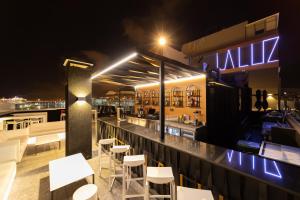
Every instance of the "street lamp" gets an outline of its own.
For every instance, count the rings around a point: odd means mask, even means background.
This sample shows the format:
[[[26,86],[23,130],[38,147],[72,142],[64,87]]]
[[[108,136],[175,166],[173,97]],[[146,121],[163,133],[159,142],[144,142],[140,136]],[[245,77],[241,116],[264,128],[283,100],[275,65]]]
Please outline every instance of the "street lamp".
[[[167,42],[166,38],[164,36],[160,36],[158,39],[158,44],[160,53],[159,54],[163,56],[164,47],[166,46]]]
[[[165,46],[167,42],[165,37],[161,36],[158,41],[159,45],[161,46]]]

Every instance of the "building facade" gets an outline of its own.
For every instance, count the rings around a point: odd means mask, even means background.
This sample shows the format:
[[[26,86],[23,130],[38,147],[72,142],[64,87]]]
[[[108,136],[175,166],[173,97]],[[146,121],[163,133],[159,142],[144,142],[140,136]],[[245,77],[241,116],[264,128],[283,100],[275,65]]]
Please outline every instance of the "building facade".
[[[267,17],[251,23],[246,21],[201,38],[191,42],[187,43],[182,46],[182,52],[188,57],[190,65],[202,68],[205,72],[208,67],[216,68],[220,69],[221,79],[226,82],[239,87],[243,87],[247,86],[252,89],[252,106],[254,110],[256,99],[255,95],[257,90],[263,91],[266,90],[267,92],[268,109],[277,109],[280,107],[279,103],[281,90],[280,83],[280,71],[278,49],[279,36],[278,31],[279,13]]]

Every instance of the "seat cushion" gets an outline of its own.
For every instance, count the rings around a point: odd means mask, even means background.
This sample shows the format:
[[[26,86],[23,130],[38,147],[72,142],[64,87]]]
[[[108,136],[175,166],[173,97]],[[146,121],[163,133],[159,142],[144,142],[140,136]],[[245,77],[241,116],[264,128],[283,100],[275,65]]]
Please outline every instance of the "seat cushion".
[[[197,200],[201,199],[210,200],[214,200],[212,193],[210,190],[205,190],[190,188],[185,187],[177,186],[177,200]]]
[[[163,184],[168,183],[174,180],[173,172],[171,167],[147,167],[147,181],[158,184]]]
[[[4,133],[0,132],[0,143],[4,142],[8,139],[2,134]]]
[[[1,163],[0,164],[0,199],[7,199],[11,189],[16,173],[16,162],[12,161],[7,162]]]

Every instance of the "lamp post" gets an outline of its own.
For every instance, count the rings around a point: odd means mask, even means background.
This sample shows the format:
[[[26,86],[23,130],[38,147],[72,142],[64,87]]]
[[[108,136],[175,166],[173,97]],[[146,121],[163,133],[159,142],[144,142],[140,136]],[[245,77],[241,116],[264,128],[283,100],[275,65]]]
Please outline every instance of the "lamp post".
[[[165,68],[165,64],[163,60],[162,59],[160,66],[159,72],[160,90],[160,128],[160,140],[163,141],[164,141],[165,135],[165,89],[164,80]],[[161,50],[161,54],[163,57],[163,49],[167,42],[166,38],[162,36],[160,38],[159,36],[158,43],[159,45]]]

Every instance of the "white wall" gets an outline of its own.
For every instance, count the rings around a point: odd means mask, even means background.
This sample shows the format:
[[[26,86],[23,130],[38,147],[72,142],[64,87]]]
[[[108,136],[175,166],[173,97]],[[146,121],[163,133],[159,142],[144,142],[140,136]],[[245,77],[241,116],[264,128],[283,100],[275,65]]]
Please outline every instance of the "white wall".
[[[178,61],[185,64],[188,64],[188,59],[187,59],[185,54],[182,53],[182,52],[175,49],[171,47],[167,46],[166,45],[163,49],[163,56],[167,57],[174,60]]]

